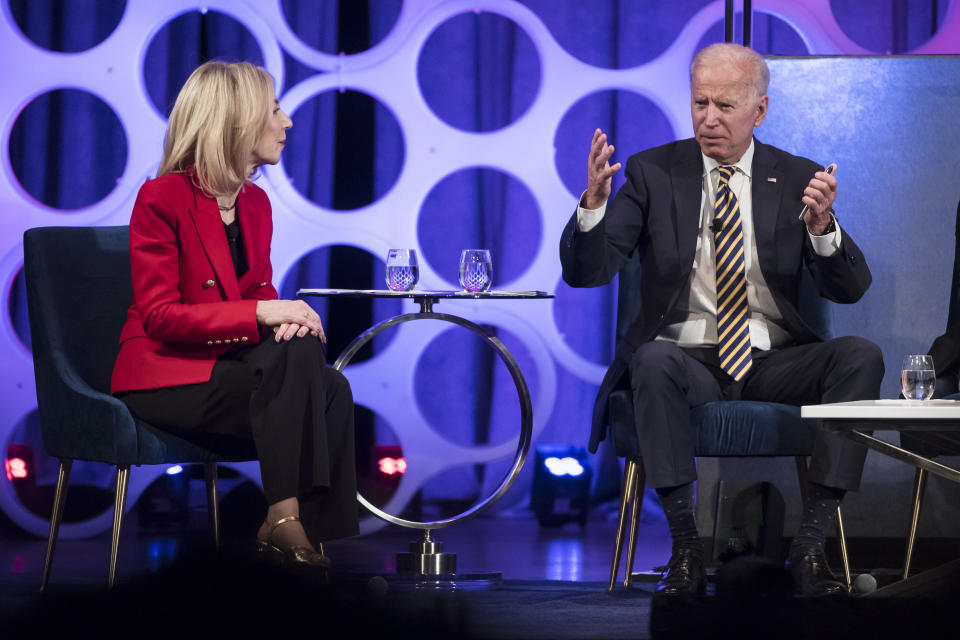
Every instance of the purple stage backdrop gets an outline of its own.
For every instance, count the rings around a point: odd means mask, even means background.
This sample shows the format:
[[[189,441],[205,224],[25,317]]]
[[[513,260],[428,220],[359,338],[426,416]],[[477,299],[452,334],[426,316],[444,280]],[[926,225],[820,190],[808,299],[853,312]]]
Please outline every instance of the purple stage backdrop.
[[[616,286],[574,291],[560,281],[557,241],[583,187],[586,152],[595,126],[607,130],[621,160],[636,150],[690,135],[688,66],[695,50],[723,39],[723,1],[392,0],[349,1],[9,0],[0,13],[0,55],[5,73],[0,99],[0,239],[0,275],[5,313],[0,316],[0,446],[30,444],[39,484],[53,484],[57,465],[41,453],[22,277],[22,233],[35,225],[126,225],[138,187],[157,170],[168,109],[189,72],[207,58],[244,59],[263,65],[275,76],[279,100],[294,122],[282,164],[264,169],[257,183],[270,194],[275,220],[273,259],[276,285],[289,298],[301,287],[383,288],[383,259],[391,246],[418,249],[421,288],[456,289],[459,250],[478,246],[492,250],[495,289],[541,289],[557,294],[553,301],[444,301],[436,310],[460,315],[490,328],[514,354],[528,379],[534,405],[534,442],[585,444],[594,393],[612,353]],[[400,446],[408,464],[400,482],[379,504],[396,515],[418,494],[424,518],[447,517],[498,486],[515,450],[520,408],[509,373],[478,340],[440,323],[415,322],[390,330],[347,373],[362,411],[357,434],[363,448]],[[753,47],[765,55],[960,54],[960,1],[917,0],[865,4],[854,0],[767,0],[754,3]],[[320,302],[334,353],[375,321],[414,308],[411,303],[383,302],[370,306]],[[24,504],[9,478],[0,475],[0,508],[29,532],[46,535],[47,514]],[[938,301],[919,337],[913,327],[888,326],[869,338],[923,350],[947,318]],[[596,501],[616,496],[620,472],[612,452],[605,448],[593,460]],[[845,133],[857,137],[856,122],[876,110],[894,113],[910,105],[837,91],[860,116],[847,118]],[[951,230],[904,224],[901,211],[873,211],[911,242]],[[113,477],[102,464],[75,464],[72,483],[108,488]],[[950,217],[959,195],[955,172],[932,201],[938,222]],[[81,537],[109,528],[109,512],[65,524],[62,536]],[[910,291],[905,300],[945,297],[952,255],[924,267],[943,274],[934,290]],[[528,467],[496,509],[524,509],[532,475]],[[129,505],[164,469],[141,468],[132,473]],[[791,147],[788,124],[761,138],[828,163],[812,149]],[[897,301],[898,290],[878,278],[871,295]],[[364,484],[373,488],[376,472],[360,461]],[[787,113],[796,105],[771,101],[771,116]],[[235,467],[257,481],[255,463]],[[894,393],[890,361],[884,392]],[[842,81],[817,76],[810,87]],[[365,532],[383,524],[367,517]]]

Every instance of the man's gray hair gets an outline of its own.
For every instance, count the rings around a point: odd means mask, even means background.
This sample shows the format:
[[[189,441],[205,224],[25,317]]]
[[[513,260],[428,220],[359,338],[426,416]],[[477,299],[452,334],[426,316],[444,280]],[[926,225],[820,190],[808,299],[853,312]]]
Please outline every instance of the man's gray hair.
[[[769,70],[762,56],[750,48],[731,43],[716,43],[697,52],[691,64],[690,73],[692,78],[698,68],[702,66],[722,64],[743,66],[750,70],[751,83],[755,90],[758,97],[766,95],[769,82]]]

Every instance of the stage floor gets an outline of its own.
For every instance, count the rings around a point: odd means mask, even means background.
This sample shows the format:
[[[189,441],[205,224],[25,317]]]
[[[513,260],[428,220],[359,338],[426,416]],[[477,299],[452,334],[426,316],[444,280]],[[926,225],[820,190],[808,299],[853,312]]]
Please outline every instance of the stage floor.
[[[456,590],[416,588],[395,579],[395,556],[418,538],[417,532],[391,526],[369,535],[330,543],[326,548],[337,569],[327,586],[250,562],[254,526],[241,536],[235,527],[225,526],[223,555],[213,554],[204,510],[195,510],[186,526],[143,527],[133,511],[126,522],[120,543],[117,590],[106,591],[109,535],[59,542],[48,593],[38,594],[46,541],[6,528],[0,530],[0,628],[33,637],[55,637],[80,631],[101,637],[163,637],[215,633],[227,639],[271,634],[355,638],[411,637],[426,638],[694,638],[733,637],[848,638],[869,627],[870,633],[921,631],[920,637],[948,614],[942,600],[887,598],[848,598],[831,602],[817,602],[771,592],[748,563],[733,575],[727,595],[663,604],[652,599],[652,581],[606,593],[616,523],[599,509],[584,527],[541,528],[531,514],[519,511],[511,516],[479,517],[436,532],[435,538],[458,557],[458,574],[501,574],[482,590],[461,583]],[[641,522],[636,570],[647,570],[667,560],[671,543],[665,522]],[[941,578],[940,593],[957,593],[956,569]]]
[[[540,527],[532,514],[522,513],[512,516],[487,517],[482,515],[447,528],[434,531],[433,539],[445,545],[444,552],[457,554],[458,571],[462,573],[500,573],[504,580],[604,581],[608,580],[615,532],[615,521],[599,515],[592,517],[583,528],[574,523],[555,528]],[[132,511],[125,519],[118,557],[118,578],[121,582],[162,569],[184,552],[201,551],[209,543],[205,512],[194,513],[187,526],[141,527]],[[420,531],[389,525],[371,534],[327,543],[326,550],[340,572],[394,573],[396,553],[407,552],[409,543],[419,539]],[[108,532],[87,540],[62,540],[58,542],[50,585],[96,586],[105,581],[109,550]],[[8,525],[0,534],[0,581],[29,588],[39,585],[46,541],[15,530]],[[636,570],[645,570],[667,561],[670,551],[669,532],[664,522],[641,522],[636,565]],[[224,530],[225,545],[239,552],[246,542],[241,534]],[[250,547],[255,531],[250,529]]]
[[[647,637],[651,584],[610,598],[606,593],[616,522],[598,513],[583,527],[571,523],[559,528],[541,528],[532,514],[520,512],[512,516],[481,516],[435,532],[434,539],[444,543],[446,552],[457,554],[458,574],[501,574],[483,593],[467,587],[459,596],[417,593],[393,581],[396,554],[420,537],[417,531],[388,526],[372,534],[329,543],[326,549],[337,569],[332,587],[317,590],[329,606],[331,596],[345,611],[371,597],[370,577],[380,575],[389,578],[389,593],[372,611],[385,619],[399,616],[401,629],[407,622],[442,618],[445,622],[423,637],[442,637],[453,628],[462,637],[540,637],[563,638],[602,637]],[[131,595],[162,592],[172,599],[194,591],[209,578],[243,585],[255,569],[240,563],[239,575],[227,578],[231,570],[222,566],[225,558],[241,557],[252,538],[224,531],[226,557],[218,561],[212,552],[205,511],[197,510],[186,526],[141,527],[134,511],[127,516],[121,538],[118,561],[118,587],[112,595],[106,592],[109,533],[85,540],[62,540],[58,543],[48,593],[41,597],[38,593],[46,542],[8,527],[0,531],[0,622],[35,625],[46,634],[65,617],[102,612],[109,604],[124,602],[124,620],[143,604]],[[636,567],[643,570],[667,561],[671,542],[665,522],[642,522]],[[595,600],[595,605],[561,623],[556,614],[570,609],[569,598]],[[220,597],[235,597],[238,610],[250,609],[243,597],[226,595],[222,584],[209,587],[220,592]],[[181,616],[183,606],[169,601],[164,609]],[[282,582],[273,587],[281,592],[290,585]],[[194,562],[195,570],[185,569],[184,562]]]

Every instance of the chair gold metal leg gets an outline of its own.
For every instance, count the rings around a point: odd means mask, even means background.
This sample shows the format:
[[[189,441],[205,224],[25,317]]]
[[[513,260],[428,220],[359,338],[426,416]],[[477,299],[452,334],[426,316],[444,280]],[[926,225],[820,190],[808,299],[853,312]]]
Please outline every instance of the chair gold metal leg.
[[[129,476],[130,470],[129,466],[123,467],[118,466],[115,498],[114,505],[114,512],[112,533],[108,579],[108,587],[112,589],[115,585],[116,571],[116,564],[120,533],[125,506],[126,495],[129,481]]]
[[[623,486],[620,503],[614,555],[611,570],[607,591],[612,592],[618,575],[626,524],[627,510],[632,498],[632,493],[636,480],[637,469],[636,462],[630,459],[626,459]]]
[[[208,510],[213,537],[214,548],[219,551],[220,545],[219,514],[217,496],[217,464],[214,462],[206,462],[204,465],[204,472]]]
[[[72,463],[72,459],[60,459],[57,484],[55,490],[53,507],[51,517],[47,548],[43,568],[40,591],[44,592],[47,585],[52,564],[62,518],[66,495]]]
[[[632,585],[633,572],[640,517],[645,488],[645,468],[642,459],[637,459],[636,464],[637,470],[635,476],[632,500],[632,509],[630,529],[627,553],[627,560],[624,583],[625,588]]]
[[[844,572],[846,586],[848,591],[852,590],[852,582],[847,545],[841,510],[839,505],[836,512],[836,529],[840,547],[841,556]],[[808,480],[808,470],[806,456],[795,456],[795,459],[802,501],[802,505],[806,505],[806,491]]]
[[[917,468],[914,482],[913,501],[913,505],[905,555],[903,573],[902,577],[905,581],[909,576],[915,544],[919,515],[927,478],[927,471],[921,468]]]
[[[841,509],[838,505],[836,512],[836,530],[839,541],[841,556],[844,572],[845,582],[848,592],[852,590],[852,581],[845,532]]]

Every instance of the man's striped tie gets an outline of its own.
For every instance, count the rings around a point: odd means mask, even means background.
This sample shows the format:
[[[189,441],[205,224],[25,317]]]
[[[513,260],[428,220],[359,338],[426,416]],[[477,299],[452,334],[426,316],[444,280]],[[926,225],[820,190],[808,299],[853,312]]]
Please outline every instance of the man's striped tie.
[[[729,180],[735,171],[733,166],[719,166],[718,170],[720,175],[716,196],[714,220],[720,224],[714,226],[715,235],[718,352],[721,368],[736,381],[740,381],[752,366],[749,326],[750,314],[748,306],[744,261],[743,233],[738,203],[729,185]]]

